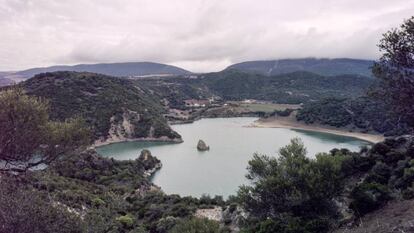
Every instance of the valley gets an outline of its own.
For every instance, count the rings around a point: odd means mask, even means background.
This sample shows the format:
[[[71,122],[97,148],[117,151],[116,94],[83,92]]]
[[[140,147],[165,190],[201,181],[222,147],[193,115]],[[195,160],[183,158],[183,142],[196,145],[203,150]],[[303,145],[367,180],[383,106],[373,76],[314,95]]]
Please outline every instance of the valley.
[[[31,64],[67,64],[0,72],[0,233],[320,233],[345,232],[414,232],[412,217],[414,191],[414,17],[404,20],[400,26],[383,33],[378,45],[381,55],[376,61],[342,57],[363,51],[367,53],[356,57],[371,57],[365,43],[359,30],[351,30],[353,24],[363,25],[370,14],[361,15],[364,21],[350,21],[340,26],[353,32],[334,37],[326,27],[337,17],[324,21],[300,20],[299,15],[291,14],[273,18],[275,9],[265,18],[250,25],[250,16],[247,24],[216,24],[216,20],[237,17],[240,9],[232,6],[232,15],[214,3],[212,8],[199,5],[190,11],[198,14],[194,24],[187,24],[189,13],[177,14],[188,4],[177,5],[172,14],[166,12],[168,4],[158,7],[157,20],[132,7],[130,14],[141,18],[129,18],[123,3],[111,8],[112,1],[85,7],[89,12],[76,11],[76,19],[57,9],[51,11],[56,19],[45,13],[38,19],[30,9],[24,12],[25,19],[18,22],[36,22],[46,27],[34,27],[36,33],[16,33],[8,28],[23,28],[17,21],[5,28],[6,41],[0,38],[0,47],[8,54],[16,50],[2,48],[9,41],[21,43],[20,35],[30,35],[30,46],[38,44],[37,34],[50,44],[47,48],[21,49],[13,64],[0,54],[6,70]],[[276,27],[239,34],[238,29],[246,27],[262,27],[269,18]],[[308,53],[328,49],[330,54],[342,54],[334,58],[307,58]],[[118,30],[110,24],[120,11],[119,22],[127,22],[130,30]],[[294,10],[311,17],[316,12],[326,18],[323,10],[310,7],[308,14],[295,6]],[[258,5],[248,10],[260,16],[272,4]],[[0,13],[13,12],[14,6],[6,2]],[[311,51],[301,51],[311,42],[306,39],[316,37]],[[56,21],[64,25],[64,31],[47,25]],[[283,33],[293,35],[288,43],[280,43],[284,37]],[[381,28],[375,27],[368,38],[375,38]],[[36,4],[29,2],[18,7],[32,9]],[[283,56],[273,52],[284,53],[294,44],[295,49]],[[332,3],[323,4],[336,14]],[[142,58],[137,62],[123,62],[137,57]],[[192,72],[182,66],[206,71]],[[166,15],[173,15],[175,20],[165,20]],[[87,30],[78,25],[86,20]],[[341,22],[349,16],[341,12]],[[66,55],[53,54],[57,51],[66,51]],[[145,62],[153,59],[167,63]],[[282,27],[278,22],[289,18]],[[256,54],[256,47],[266,50]],[[273,30],[279,37],[267,34]],[[10,40],[9,35],[16,35],[16,40]],[[22,14],[13,14],[13,18],[20,18]],[[99,12],[90,11],[91,6]],[[90,40],[82,39],[93,35]]]

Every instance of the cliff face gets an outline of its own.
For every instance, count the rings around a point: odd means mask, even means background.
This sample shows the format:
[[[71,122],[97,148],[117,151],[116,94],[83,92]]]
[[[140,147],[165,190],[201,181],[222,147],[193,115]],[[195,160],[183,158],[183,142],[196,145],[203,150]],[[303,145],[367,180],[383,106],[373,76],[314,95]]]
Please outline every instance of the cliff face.
[[[148,177],[155,173],[157,170],[161,169],[162,165],[161,161],[152,155],[150,151],[146,149],[145,149],[143,150],[142,150],[138,160],[142,164],[143,164],[145,170],[144,173],[144,177]]]
[[[131,139],[143,139],[148,138],[152,139],[175,140],[179,140],[181,137],[169,127],[166,121],[162,115],[165,110],[158,99],[147,90],[127,80],[98,74],[88,73],[66,72],[56,72],[40,74],[20,84],[29,94],[48,99],[51,105],[51,109],[50,114],[53,119],[60,120],[78,116],[83,117],[93,131],[95,139],[102,142],[107,141],[112,142]]]

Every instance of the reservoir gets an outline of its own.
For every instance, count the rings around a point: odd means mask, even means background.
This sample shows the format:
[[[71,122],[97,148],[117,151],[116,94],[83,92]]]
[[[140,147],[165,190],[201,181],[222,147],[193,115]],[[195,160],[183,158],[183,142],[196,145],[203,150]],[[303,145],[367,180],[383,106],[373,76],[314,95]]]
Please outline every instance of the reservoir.
[[[178,194],[182,196],[192,196],[199,197],[205,193],[211,196],[220,195],[225,198],[231,195],[235,195],[240,185],[248,183],[246,177],[248,162],[252,158],[254,153],[264,154],[271,156],[278,156],[278,149],[288,144],[291,138],[300,137],[307,148],[309,158],[320,152],[327,152],[334,148],[345,148],[356,151],[362,146],[370,143],[354,138],[317,132],[279,128],[258,128],[246,127],[258,118],[216,118],[214,119],[203,119],[190,124],[175,125],[171,127],[182,136],[184,142],[179,144],[160,142],[123,142],[97,147],[97,152],[106,157],[112,157],[119,160],[136,159],[142,149],[149,149],[154,156],[161,160],[163,166],[152,178],[153,183],[161,187],[166,194]],[[210,151],[198,151],[196,147],[199,139],[204,140],[210,147]]]

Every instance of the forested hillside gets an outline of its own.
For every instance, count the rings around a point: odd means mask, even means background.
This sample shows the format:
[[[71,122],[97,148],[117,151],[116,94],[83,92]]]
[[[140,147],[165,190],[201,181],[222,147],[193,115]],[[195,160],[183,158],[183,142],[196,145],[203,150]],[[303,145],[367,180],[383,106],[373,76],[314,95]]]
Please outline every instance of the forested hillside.
[[[296,116],[298,121],[303,121],[308,124],[316,123],[338,127],[345,127],[352,129],[361,130],[365,132],[378,132],[387,136],[394,135],[400,135],[411,132],[407,124],[400,120],[392,114],[391,108],[382,102],[366,96],[364,97],[344,99],[338,98],[330,98],[311,103],[305,104],[303,108],[299,110]]]
[[[179,105],[180,101],[186,98],[205,98],[211,96],[218,96],[225,100],[237,100],[252,99],[272,101],[279,103],[299,104],[322,99],[329,97],[356,97],[362,95],[366,90],[370,86],[375,82],[373,79],[362,76],[355,75],[323,76],[307,72],[297,72],[272,76],[268,76],[233,70],[225,70],[225,71],[200,75],[196,79],[182,78],[147,79],[138,81],[161,96],[165,97],[171,102],[176,102],[175,105]]]
[[[20,84],[26,90],[28,94],[45,98],[49,100],[51,105],[50,115],[52,119],[63,120],[77,116],[83,117],[92,128],[95,139],[138,138],[143,138],[147,137],[156,138],[165,137],[170,139],[179,138],[178,134],[171,130],[166,121],[162,116],[164,110],[158,99],[136,84],[124,79],[91,73],[61,72],[40,74]]]
[[[233,100],[252,99],[267,100],[282,103],[301,103],[333,96],[343,97],[356,96],[364,92],[364,90],[372,84],[373,80],[362,76],[352,75],[345,75],[328,77],[306,72],[296,72],[287,74],[272,76],[266,76],[255,74],[251,74],[238,71],[230,70],[217,73],[212,73],[204,75],[200,82],[206,85],[215,93],[225,99]]]
[[[189,99],[205,99],[210,97],[214,95],[207,86],[202,84],[198,79],[192,79],[184,77],[169,77],[167,78],[147,78],[136,80],[137,83],[142,86],[151,90],[153,94],[160,98],[168,101],[168,106],[172,108],[182,108],[184,104],[184,100]]]

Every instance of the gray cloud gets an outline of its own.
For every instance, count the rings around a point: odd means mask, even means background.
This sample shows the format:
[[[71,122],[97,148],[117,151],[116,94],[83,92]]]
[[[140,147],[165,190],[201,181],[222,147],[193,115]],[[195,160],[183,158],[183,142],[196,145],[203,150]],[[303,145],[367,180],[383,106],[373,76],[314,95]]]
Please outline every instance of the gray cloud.
[[[305,57],[347,57],[376,59],[379,55],[376,45],[384,32],[399,25],[403,19],[410,17],[414,11],[414,0],[293,0],[289,1],[275,0],[184,0],[177,1],[163,0],[76,0],[66,1],[44,0],[0,0],[0,70],[9,70],[58,64],[135,61],[153,61],[178,65],[193,71],[210,71],[219,70],[232,63],[246,60]]]

